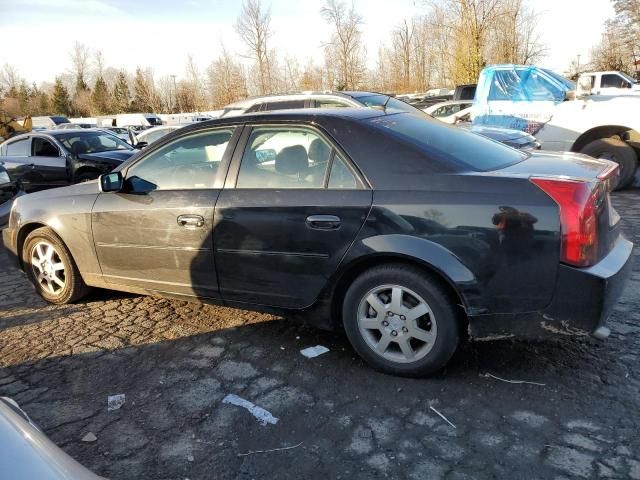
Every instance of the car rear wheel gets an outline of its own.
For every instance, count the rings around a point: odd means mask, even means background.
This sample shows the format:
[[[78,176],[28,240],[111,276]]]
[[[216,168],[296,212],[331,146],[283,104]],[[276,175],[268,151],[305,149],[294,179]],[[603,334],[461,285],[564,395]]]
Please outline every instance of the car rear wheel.
[[[454,304],[447,293],[437,281],[417,268],[403,265],[386,265],[370,269],[355,280],[347,292],[343,306],[343,322],[348,337],[355,350],[373,367],[384,372],[404,376],[424,376],[438,372],[449,360],[459,344],[459,326]]]
[[[27,237],[24,244],[22,255],[23,261],[28,277],[34,285],[38,294],[50,303],[59,304],[70,303],[82,297],[90,290],[83,281],[77,268],[68,250],[61,240],[47,227],[34,230]]]
[[[603,138],[588,143],[580,152],[598,159],[610,160],[616,162],[619,166],[619,176],[618,183],[614,190],[618,190],[629,186],[633,180],[638,164],[638,158],[634,149],[622,140],[615,138]]]

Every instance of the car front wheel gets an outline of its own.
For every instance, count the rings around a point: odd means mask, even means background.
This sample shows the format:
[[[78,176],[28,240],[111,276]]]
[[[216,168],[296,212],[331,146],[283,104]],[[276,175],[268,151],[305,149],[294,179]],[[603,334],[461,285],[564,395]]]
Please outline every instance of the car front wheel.
[[[454,304],[448,294],[437,281],[417,268],[403,265],[385,265],[370,269],[357,278],[347,292],[343,306],[343,321],[347,335],[355,350],[374,368],[388,373],[405,376],[425,376],[438,372],[449,360],[459,344],[459,326]]]
[[[30,233],[25,240],[22,254],[23,261],[28,277],[34,285],[38,294],[50,303],[59,304],[71,303],[85,295],[89,290],[83,281],[77,268],[68,250],[61,240],[47,227],[37,229]]]

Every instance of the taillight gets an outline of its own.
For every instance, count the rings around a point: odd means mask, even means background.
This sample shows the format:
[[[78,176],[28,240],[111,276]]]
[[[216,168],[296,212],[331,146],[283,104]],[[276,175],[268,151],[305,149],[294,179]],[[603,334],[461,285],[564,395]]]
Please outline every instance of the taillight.
[[[531,178],[530,180],[545,192],[558,204],[560,212],[561,234],[562,240],[561,261],[576,266],[583,267],[592,265],[597,261],[598,249],[597,214],[597,205],[599,188],[592,189],[592,184],[587,182],[567,179]]]

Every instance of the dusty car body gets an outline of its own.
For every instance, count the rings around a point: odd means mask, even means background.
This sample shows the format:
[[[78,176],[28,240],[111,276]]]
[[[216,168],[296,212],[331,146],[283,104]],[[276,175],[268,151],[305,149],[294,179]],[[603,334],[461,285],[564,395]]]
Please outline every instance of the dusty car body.
[[[41,295],[53,303],[67,303],[83,296],[89,286],[163,295],[291,315],[302,314],[306,320],[328,330],[344,326],[355,349],[376,368],[406,376],[432,373],[448,361],[466,328],[475,337],[494,335],[541,337],[558,333],[607,336],[605,323],[631,272],[632,244],[623,237],[608,194],[617,166],[584,156],[521,152],[446,124],[401,112],[345,108],[330,110],[302,110],[224,118],[186,127],[164,137],[139,155],[94,182],[28,195],[17,199],[3,240],[15,261],[26,270]]]

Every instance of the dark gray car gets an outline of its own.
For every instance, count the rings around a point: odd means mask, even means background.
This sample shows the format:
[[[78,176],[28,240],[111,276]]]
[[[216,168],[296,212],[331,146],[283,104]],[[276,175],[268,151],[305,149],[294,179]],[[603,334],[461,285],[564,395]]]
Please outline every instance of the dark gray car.
[[[62,186],[97,178],[100,174],[109,172],[135,153],[135,149],[114,135],[99,130],[83,129],[34,132],[13,137],[0,145],[0,158],[9,174],[29,192],[42,189]]]

